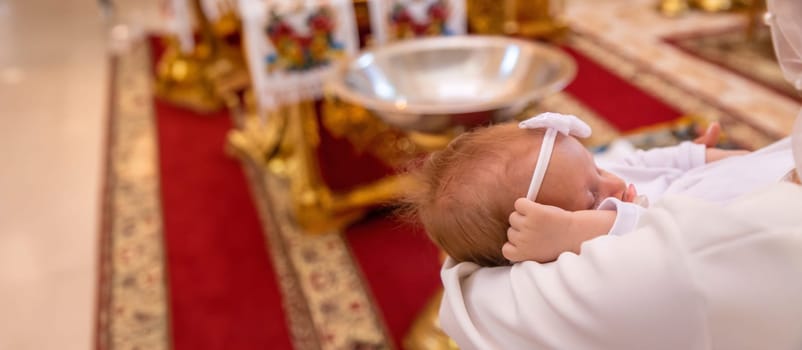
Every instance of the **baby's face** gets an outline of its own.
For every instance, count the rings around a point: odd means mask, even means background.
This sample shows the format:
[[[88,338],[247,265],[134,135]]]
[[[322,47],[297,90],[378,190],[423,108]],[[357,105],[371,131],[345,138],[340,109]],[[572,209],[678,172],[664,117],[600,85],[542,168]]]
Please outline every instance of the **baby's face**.
[[[634,196],[634,190],[628,191],[626,183],[620,178],[597,167],[590,152],[575,138],[559,135],[539,193],[536,202],[543,204],[556,206],[569,211],[596,209],[602,200],[609,197],[613,197],[629,202]],[[536,160],[539,152],[539,147],[532,147],[531,159]],[[526,162],[531,166],[530,173],[534,170],[534,161]]]

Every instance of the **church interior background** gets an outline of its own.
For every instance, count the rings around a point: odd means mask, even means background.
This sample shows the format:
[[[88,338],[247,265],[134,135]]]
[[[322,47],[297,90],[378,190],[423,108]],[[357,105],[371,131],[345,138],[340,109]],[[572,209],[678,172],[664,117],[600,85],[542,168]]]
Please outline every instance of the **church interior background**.
[[[434,315],[438,300],[440,254],[416,225],[394,217],[394,201],[410,182],[396,169],[442,146],[460,132],[487,122],[521,118],[542,110],[575,114],[588,121],[595,131],[587,146],[598,151],[617,138],[626,138],[643,148],[686,140],[715,120],[722,124],[721,146],[754,149],[788,135],[802,99],[781,77],[762,18],[766,4],[760,0],[380,0],[272,1],[250,0],[0,0],[0,162],[0,349],[450,349],[455,347],[438,329]],[[450,55],[409,57],[392,78],[430,74],[420,85],[422,99],[378,99],[383,90],[359,96],[359,77],[346,76],[372,60],[339,65],[367,50],[379,53],[425,41],[422,36],[456,36],[464,31],[496,38],[474,48],[533,43],[555,62],[529,65],[543,57],[528,57],[524,65],[549,71],[525,77],[543,80],[549,87],[533,86],[512,93],[516,107],[503,114],[442,112],[437,99],[458,95]]]

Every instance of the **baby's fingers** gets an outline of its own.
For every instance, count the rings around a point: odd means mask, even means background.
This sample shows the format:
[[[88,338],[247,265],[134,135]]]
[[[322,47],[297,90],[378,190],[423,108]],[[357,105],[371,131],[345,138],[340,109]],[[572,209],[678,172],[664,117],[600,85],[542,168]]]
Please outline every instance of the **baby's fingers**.
[[[507,229],[507,239],[508,243],[512,243],[514,245],[520,245],[526,243],[526,234],[519,230],[513,227],[511,227]]]
[[[537,209],[538,204],[526,198],[520,198],[515,201],[514,205],[514,209],[518,212],[522,214],[523,216],[532,215]]]
[[[526,218],[517,211],[514,212],[509,215],[509,223],[511,227],[517,229],[521,229],[525,226]]]
[[[712,122],[708,127],[701,136],[697,137],[693,143],[702,144],[708,147],[713,147],[717,144],[721,131],[721,125],[717,122]]]
[[[525,198],[520,198],[515,201],[514,206],[516,212],[525,217],[528,222],[535,222],[538,220],[552,219],[556,215],[561,214],[564,210],[555,206],[540,204],[529,200]]]
[[[624,202],[632,203],[638,195],[637,190],[633,184],[629,184],[627,188],[627,191],[625,191],[625,195],[623,199]]]
[[[522,261],[526,259],[521,252],[521,250],[517,247],[509,242],[506,242],[502,248],[502,253],[505,258],[511,262],[517,262]]]

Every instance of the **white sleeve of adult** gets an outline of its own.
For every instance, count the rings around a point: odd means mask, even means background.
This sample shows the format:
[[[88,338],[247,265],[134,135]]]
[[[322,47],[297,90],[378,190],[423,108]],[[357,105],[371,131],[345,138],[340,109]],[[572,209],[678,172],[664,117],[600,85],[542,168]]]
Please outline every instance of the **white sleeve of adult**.
[[[626,164],[632,166],[656,167],[667,168],[675,168],[681,170],[688,170],[705,164],[705,152],[706,146],[686,141],[675,146],[655,148],[647,151],[639,150],[622,161]]]
[[[609,197],[602,201],[598,209],[601,210],[613,210],[617,212],[615,221],[608,234],[618,236],[629,233],[635,230],[641,214],[646,209],[639,205],[632,203],[625,202],[613,197]]]

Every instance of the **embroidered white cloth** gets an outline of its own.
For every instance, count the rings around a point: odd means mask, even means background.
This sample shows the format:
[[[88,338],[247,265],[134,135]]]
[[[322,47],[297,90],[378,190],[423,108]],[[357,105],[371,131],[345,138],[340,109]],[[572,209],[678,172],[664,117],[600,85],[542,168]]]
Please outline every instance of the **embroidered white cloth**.
[[[178,40],[181,52],[185,54],[190,54],[194,49],[195,44],[193,34],[193,23],[189,8],[188,0],[170,0],[167,15],[167,29],[174,34]]]
[[[323,81],[337,61],[358,52],[359,44],[353,5],[350,0],[313,0],[301,2],[293,0],[238,0],[238,6],[242,21],[244,40],[248,66],[256,98],[261,109],[267,111],[279,106],[320,97],[323,91]]]
[[[372,36],[374,45],[381,45],[408,38],[441,35],[466,35],[466,0],[368,0]]]

